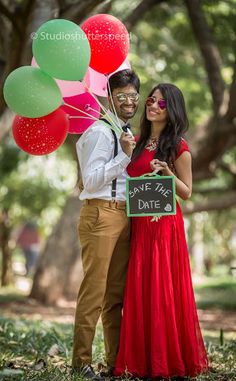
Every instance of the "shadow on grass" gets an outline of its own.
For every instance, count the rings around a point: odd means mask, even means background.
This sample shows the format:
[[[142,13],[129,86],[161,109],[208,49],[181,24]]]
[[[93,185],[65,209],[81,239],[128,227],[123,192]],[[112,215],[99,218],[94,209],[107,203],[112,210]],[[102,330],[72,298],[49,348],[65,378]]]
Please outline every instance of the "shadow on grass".
[[[195,292],[195,296],[198,308],[203,309],[209,309],[216,308],[224,310],[236,310],[236,279],[230,277],[222,280],[216,279],[210,279],[204,284],[200,285],[196,285],[194,288]]]

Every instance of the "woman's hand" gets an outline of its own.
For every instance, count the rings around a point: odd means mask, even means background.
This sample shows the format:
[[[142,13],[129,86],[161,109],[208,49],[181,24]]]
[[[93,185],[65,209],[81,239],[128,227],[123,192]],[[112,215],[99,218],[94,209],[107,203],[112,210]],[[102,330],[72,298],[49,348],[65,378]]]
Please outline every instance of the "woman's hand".
[[[175,176],[176,194],[184,200],[187,200],[191,196],[192,190],[192,177],[191,160],[191,156],[190,152],[186,151],[181,154],[181,156],[174,162],[175,173],[173,173],[166,162],[158,160],[159,159],[154,159],[150,162],[150,166],[154,173],[158,173],[160,170],[164,176]]]
[[[153,172],[158,173],[160,171],[161,171],[165,172],[168,168],[168,164],[166,162],[158,160],[159,159],[154,159],[150,162],[150,166],[153,171]]]

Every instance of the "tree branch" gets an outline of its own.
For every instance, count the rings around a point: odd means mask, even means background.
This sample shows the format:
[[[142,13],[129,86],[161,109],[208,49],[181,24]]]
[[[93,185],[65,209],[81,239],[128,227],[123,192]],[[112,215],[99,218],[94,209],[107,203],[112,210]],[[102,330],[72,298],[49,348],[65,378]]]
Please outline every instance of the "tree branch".
[[[183,214],[186,215],[190,215],[197,212],[209,211],[218,210],[223,210],[229,208],[230,208],[236,205],[236,192],[234,191],[233,191],[223,195],[219,194],[219,197],[206,200],[206,201],[197,202],[195,203],[191,201],[186,201],[182,206]]]
[[[60,13],[60,18],[65,18],[77,23],[81,23],[84,19],[88,17],[90,12],[97,6],[107,0],[88,0],[86,1],[78,2],[78,4],[74,4],[70,5],[66,8]]]
[[[229,102],[228,109],[226,117],[230,120],[231,120],[236,117],[236,48],[235,50],[235,57],[234,68],[233,77],[229,93]]]
[[[219,51],[217,47],[213,38],[212,34],[201,7],[199,0],[184,0],[186,5],[194,34],[196,39],[198,43],[205,63],[205,67],[208,75],[210,88],[211,90],[214,108],[214,110],[218,115],[224,97],[225,85],[221,75],[221,60]]]
[[[103,4],[98,5],[92,13],[91,11],[91,15],[97,13],[106,13],[104,14],[111,12],[112,6],[112,0],[105,0],[107,1]]]
[[[228,179],[228,180],[224,185],[226,186],[222,187],[213,187],[209,187],[201,189],[199,186],[194,186],[193,193],[197,193],[203,195],[208,195],[213,193],[224,194],[230,191],[236,191],[236,165],[232,163],[231,164],[227,164],[221,160],[218,162],[214,162],[215,166],[212,165],[211,172],[211,178],[215,177],[214,174],[216,168],[223,170],[226,173],[232,177]],[[206,180],[205,176],[203,180]]]
[[[197,194],[207,196],[211,194],[217,193],[218,194],[224,194],[230,191],[235,191],[235,187],[233,186],[228,187],[222,188],[224,187],[219,187],[204,189],[199,189],[196,187],[193,188],[193,194]]]
[[[206,175],[212,173],[213,175],[214,169],[213,164],[218,165],[216,163],[218,158],[222,156],[225,151],[228,150],[236,144],[236,126],[233,121],[230,124],[226,119],[226,117],[222,118],[211,117],[206,124],[199,127],[193,133],[190,139],[190,146],[194,147],[193,152],[193,168],[194,180],[200,180],[207,177]]]
[[[219,166],[221,168],[225,171],[229,173],[230,175],[235,176],[236,176],[236,165],[234,164],[228,164],[221,162]]]
[[[12,14],[0,0],[0,13],[6,17],[11,23],[14,29],[19,33],[20,33],[20,28],[18,24],[17,19],[16,20],[15,16],[13,12]]]
[[[137,7],[133,10],[131,12],[126,18],[126,19],[123,20],[126,26],[129,31],[133,29],[140,19],[142,19],[144,15],[147,11],[149,11],[155,6],[162,3],[165,0],[142,0]]]
[[[9,132],[12,125],[13,120],[15,115],[12,111],[6,108],[2,115],[1,114],[0,123],[0,141],[2,141],[3,137]]]

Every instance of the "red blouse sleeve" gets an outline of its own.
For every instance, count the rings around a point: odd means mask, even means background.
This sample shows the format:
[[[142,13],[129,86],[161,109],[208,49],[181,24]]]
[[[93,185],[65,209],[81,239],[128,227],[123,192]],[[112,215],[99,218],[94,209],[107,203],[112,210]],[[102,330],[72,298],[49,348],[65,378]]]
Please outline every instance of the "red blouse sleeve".
[[[176,158],[176,160],[180,157],[182,153],[186,151],[189,152],[190,152],[190,150],[186,141],[182,138],[180,143],[178,152]]]

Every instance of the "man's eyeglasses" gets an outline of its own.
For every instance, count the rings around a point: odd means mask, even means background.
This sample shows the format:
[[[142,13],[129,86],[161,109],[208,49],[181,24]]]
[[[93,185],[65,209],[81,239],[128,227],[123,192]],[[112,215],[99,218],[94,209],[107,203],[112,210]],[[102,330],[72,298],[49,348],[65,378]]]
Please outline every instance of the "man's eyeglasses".
[[[148,97],[145,102],[146,106],[152,106],[156,101],[158,105],[161,110],[167,109],[166,108],[166,101],[163,99],[161,99],[157,100],[155,96],[151,96],[153,97]]]
[[[139,99],[139,94],[137,93],[119,93],[115,95],[113,95],[117,98],[118,102],[122,103],[126,101],[128,97],[132,102],[137,102]]]

